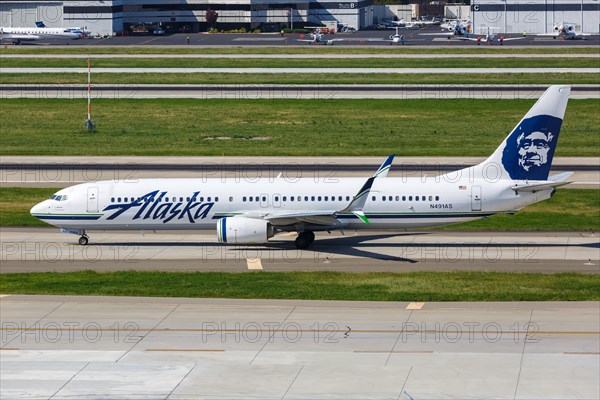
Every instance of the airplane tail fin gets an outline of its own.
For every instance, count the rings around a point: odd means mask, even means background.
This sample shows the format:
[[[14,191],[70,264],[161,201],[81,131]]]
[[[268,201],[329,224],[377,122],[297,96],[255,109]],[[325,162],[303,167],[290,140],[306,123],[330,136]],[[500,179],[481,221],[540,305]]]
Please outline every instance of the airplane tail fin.
[[[46,28],[45,23],[44,25],[43,21],[39,21],[35,22],[36,27],[39,28]]]
[[[484,162],[474,167],[476,171],[476,176],[492,179],[535,180],[547,180],[550,170],[570,92],[570,86],[555,85],[548,88],[492,155]]]

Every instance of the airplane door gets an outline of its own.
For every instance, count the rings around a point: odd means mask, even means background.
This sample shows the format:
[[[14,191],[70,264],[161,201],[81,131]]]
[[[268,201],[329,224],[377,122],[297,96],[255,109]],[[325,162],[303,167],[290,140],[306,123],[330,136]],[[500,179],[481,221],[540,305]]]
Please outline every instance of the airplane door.
[[[281,207],[281,195],[277,193],[275,194],[273,194],[273,199],[272,203],[275,208],[277,208]]]
[[[481,211],[482,207],[481,188],[480,186],[473,186],[472,189],[472,196],[471,201],[472,207],[472,211]]]
[[[87,198],[87,212],[98,212],[98,187],[90,187],[89,189],[88,187]]]
[[[267,208],[269,205],[269,195],[264,193],[260,195],[260,206],[263,208]]]

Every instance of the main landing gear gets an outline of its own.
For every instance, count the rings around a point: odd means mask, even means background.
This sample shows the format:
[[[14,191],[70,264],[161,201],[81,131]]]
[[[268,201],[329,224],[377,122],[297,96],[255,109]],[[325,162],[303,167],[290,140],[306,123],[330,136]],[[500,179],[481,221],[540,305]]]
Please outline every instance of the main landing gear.
[[[298,249],[305,249],[309,247],[311,245],[315,238],[315,236],[314,232],[310,231],[305,231],[299,233],[297,238],[295,240],[295,244]]]
[[[78,241],[79,245],[80,245],[84,246],[88,244],[88,237],[84,232],[81,237],[80,237]]]

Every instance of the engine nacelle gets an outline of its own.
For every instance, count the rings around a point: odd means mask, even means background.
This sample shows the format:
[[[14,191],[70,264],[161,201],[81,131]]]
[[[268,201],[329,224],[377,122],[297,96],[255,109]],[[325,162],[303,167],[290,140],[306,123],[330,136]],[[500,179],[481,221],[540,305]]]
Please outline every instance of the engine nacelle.
[[[224,243],[244,244],[255,243],[263,243],[275,234],[272,227],[267,221],[260,219],[256,219],[244,217],[226,217],[221,219],[217,223],[217,231],[218,241]]]

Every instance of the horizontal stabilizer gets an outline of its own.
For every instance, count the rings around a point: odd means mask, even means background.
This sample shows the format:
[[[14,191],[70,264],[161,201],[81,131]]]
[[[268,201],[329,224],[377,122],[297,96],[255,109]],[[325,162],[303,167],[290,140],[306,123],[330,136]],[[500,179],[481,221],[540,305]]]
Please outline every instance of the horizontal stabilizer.
[[[565,181],[574,173],[570,172],[566,172],[564,173],[558,174],[551,177],[550,176],[551,180],[545,181],[539,181],[530,184],[528,183],[513,186],[510,188],[516,192],[522,191],[523,192],[537,192],[537,191],[553,189],[558,187],[572,183],[571,181]]]

